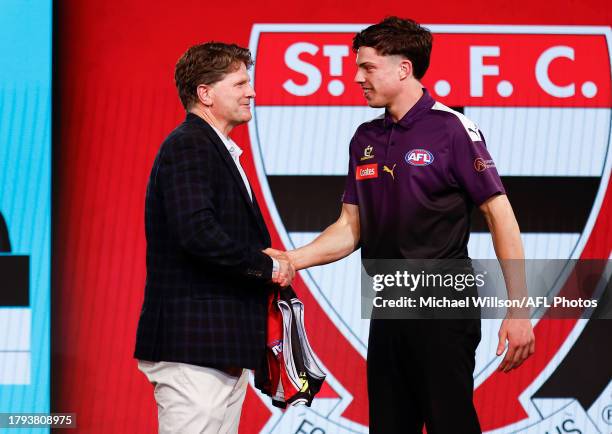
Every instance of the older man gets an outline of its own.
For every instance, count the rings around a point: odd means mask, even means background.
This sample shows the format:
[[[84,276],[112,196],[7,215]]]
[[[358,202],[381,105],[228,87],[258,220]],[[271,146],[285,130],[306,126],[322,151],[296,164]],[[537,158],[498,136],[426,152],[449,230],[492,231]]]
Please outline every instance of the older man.
[[[267,291],[272,283],[287,287],[293,277],[294,269],[282,256],[273,259],[264,250],[270,246],[270,238],[259,208],[239,159],[242,151],[228,135],[233,128],[251,120],[250,103],[255,94],[246,70],[252,63],[249,51],[238,46],[220,43],[206,43],[188,48],[176,65],[175,80],[181,102],[187,112],[186,118],[162,143],[152,169],[146,195],[147,278],[144,301],[139,321],[135,354],[139,368],[154,386],[160,433],[236,433],[248,381],[247,369],[259,366],[266,349],[266,309]]]

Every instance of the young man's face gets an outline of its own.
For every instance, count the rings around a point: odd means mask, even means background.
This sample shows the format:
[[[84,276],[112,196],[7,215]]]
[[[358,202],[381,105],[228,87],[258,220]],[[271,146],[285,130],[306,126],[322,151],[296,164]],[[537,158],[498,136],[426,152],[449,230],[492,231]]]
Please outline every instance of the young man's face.
[[[216,118],[233,126],[248,122],[252,117],[250,106],[251,99],[255,97],[255,93],[245,66],[242,62],[238,70],[229,73],[221,80],[211,85],[210,95],[212,99],[212,103],[211,110]]]
[[[401,89],[401,63],[403,59],[399,56],[394,55],[386,56],[379,55],[375,49],[371,47],[360,47],[357,53],[357,72],[354,79],[362,88],[366,99],[369,106],[377,108],[386,107],[392,104]]]

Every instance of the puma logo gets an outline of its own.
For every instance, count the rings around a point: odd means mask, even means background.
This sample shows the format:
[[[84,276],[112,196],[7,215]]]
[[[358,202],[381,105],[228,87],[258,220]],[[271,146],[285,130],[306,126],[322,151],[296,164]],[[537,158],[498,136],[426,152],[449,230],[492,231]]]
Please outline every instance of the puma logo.
[[[393,181],[394,179],[394,170],[396,166],[396,164],[395,163],[391,169],[385,165],[383,167],[383,171],[389,173],[392,177]]]
[[[474,133],[474,135],[481,139],[480,133],[479,132],[477,128],[468,127],[468,131]]]

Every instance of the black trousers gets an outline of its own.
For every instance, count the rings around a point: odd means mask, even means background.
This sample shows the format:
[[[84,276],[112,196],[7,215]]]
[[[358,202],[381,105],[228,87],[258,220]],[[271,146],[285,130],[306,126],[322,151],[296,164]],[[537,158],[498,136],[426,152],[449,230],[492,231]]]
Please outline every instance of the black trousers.
[[[424,424],[428,434],[465,434],[482,433],[473,403],[473,374],[475,363],[475,351],[481,337],[479,319],[394,320],[390,319],[371,319],[367,361],[370,430],[370,434],[422,434]]]

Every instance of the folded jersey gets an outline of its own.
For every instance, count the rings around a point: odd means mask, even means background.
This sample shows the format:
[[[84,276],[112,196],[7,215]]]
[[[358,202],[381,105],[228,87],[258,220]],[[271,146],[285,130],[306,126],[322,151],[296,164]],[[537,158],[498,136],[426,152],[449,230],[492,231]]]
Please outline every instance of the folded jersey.
[[[314,397],[320,390],[326,375],[319,366],[307,338],[304,326],[304,307],[292,288],[288,287],[282,290],[275,290],[269,295],[268,312],[268,328],[266,358],[261,367],[255,370],[255,386],[265,394],[272,397],[273,405],[281,408],[301,404],[310,406]]]

